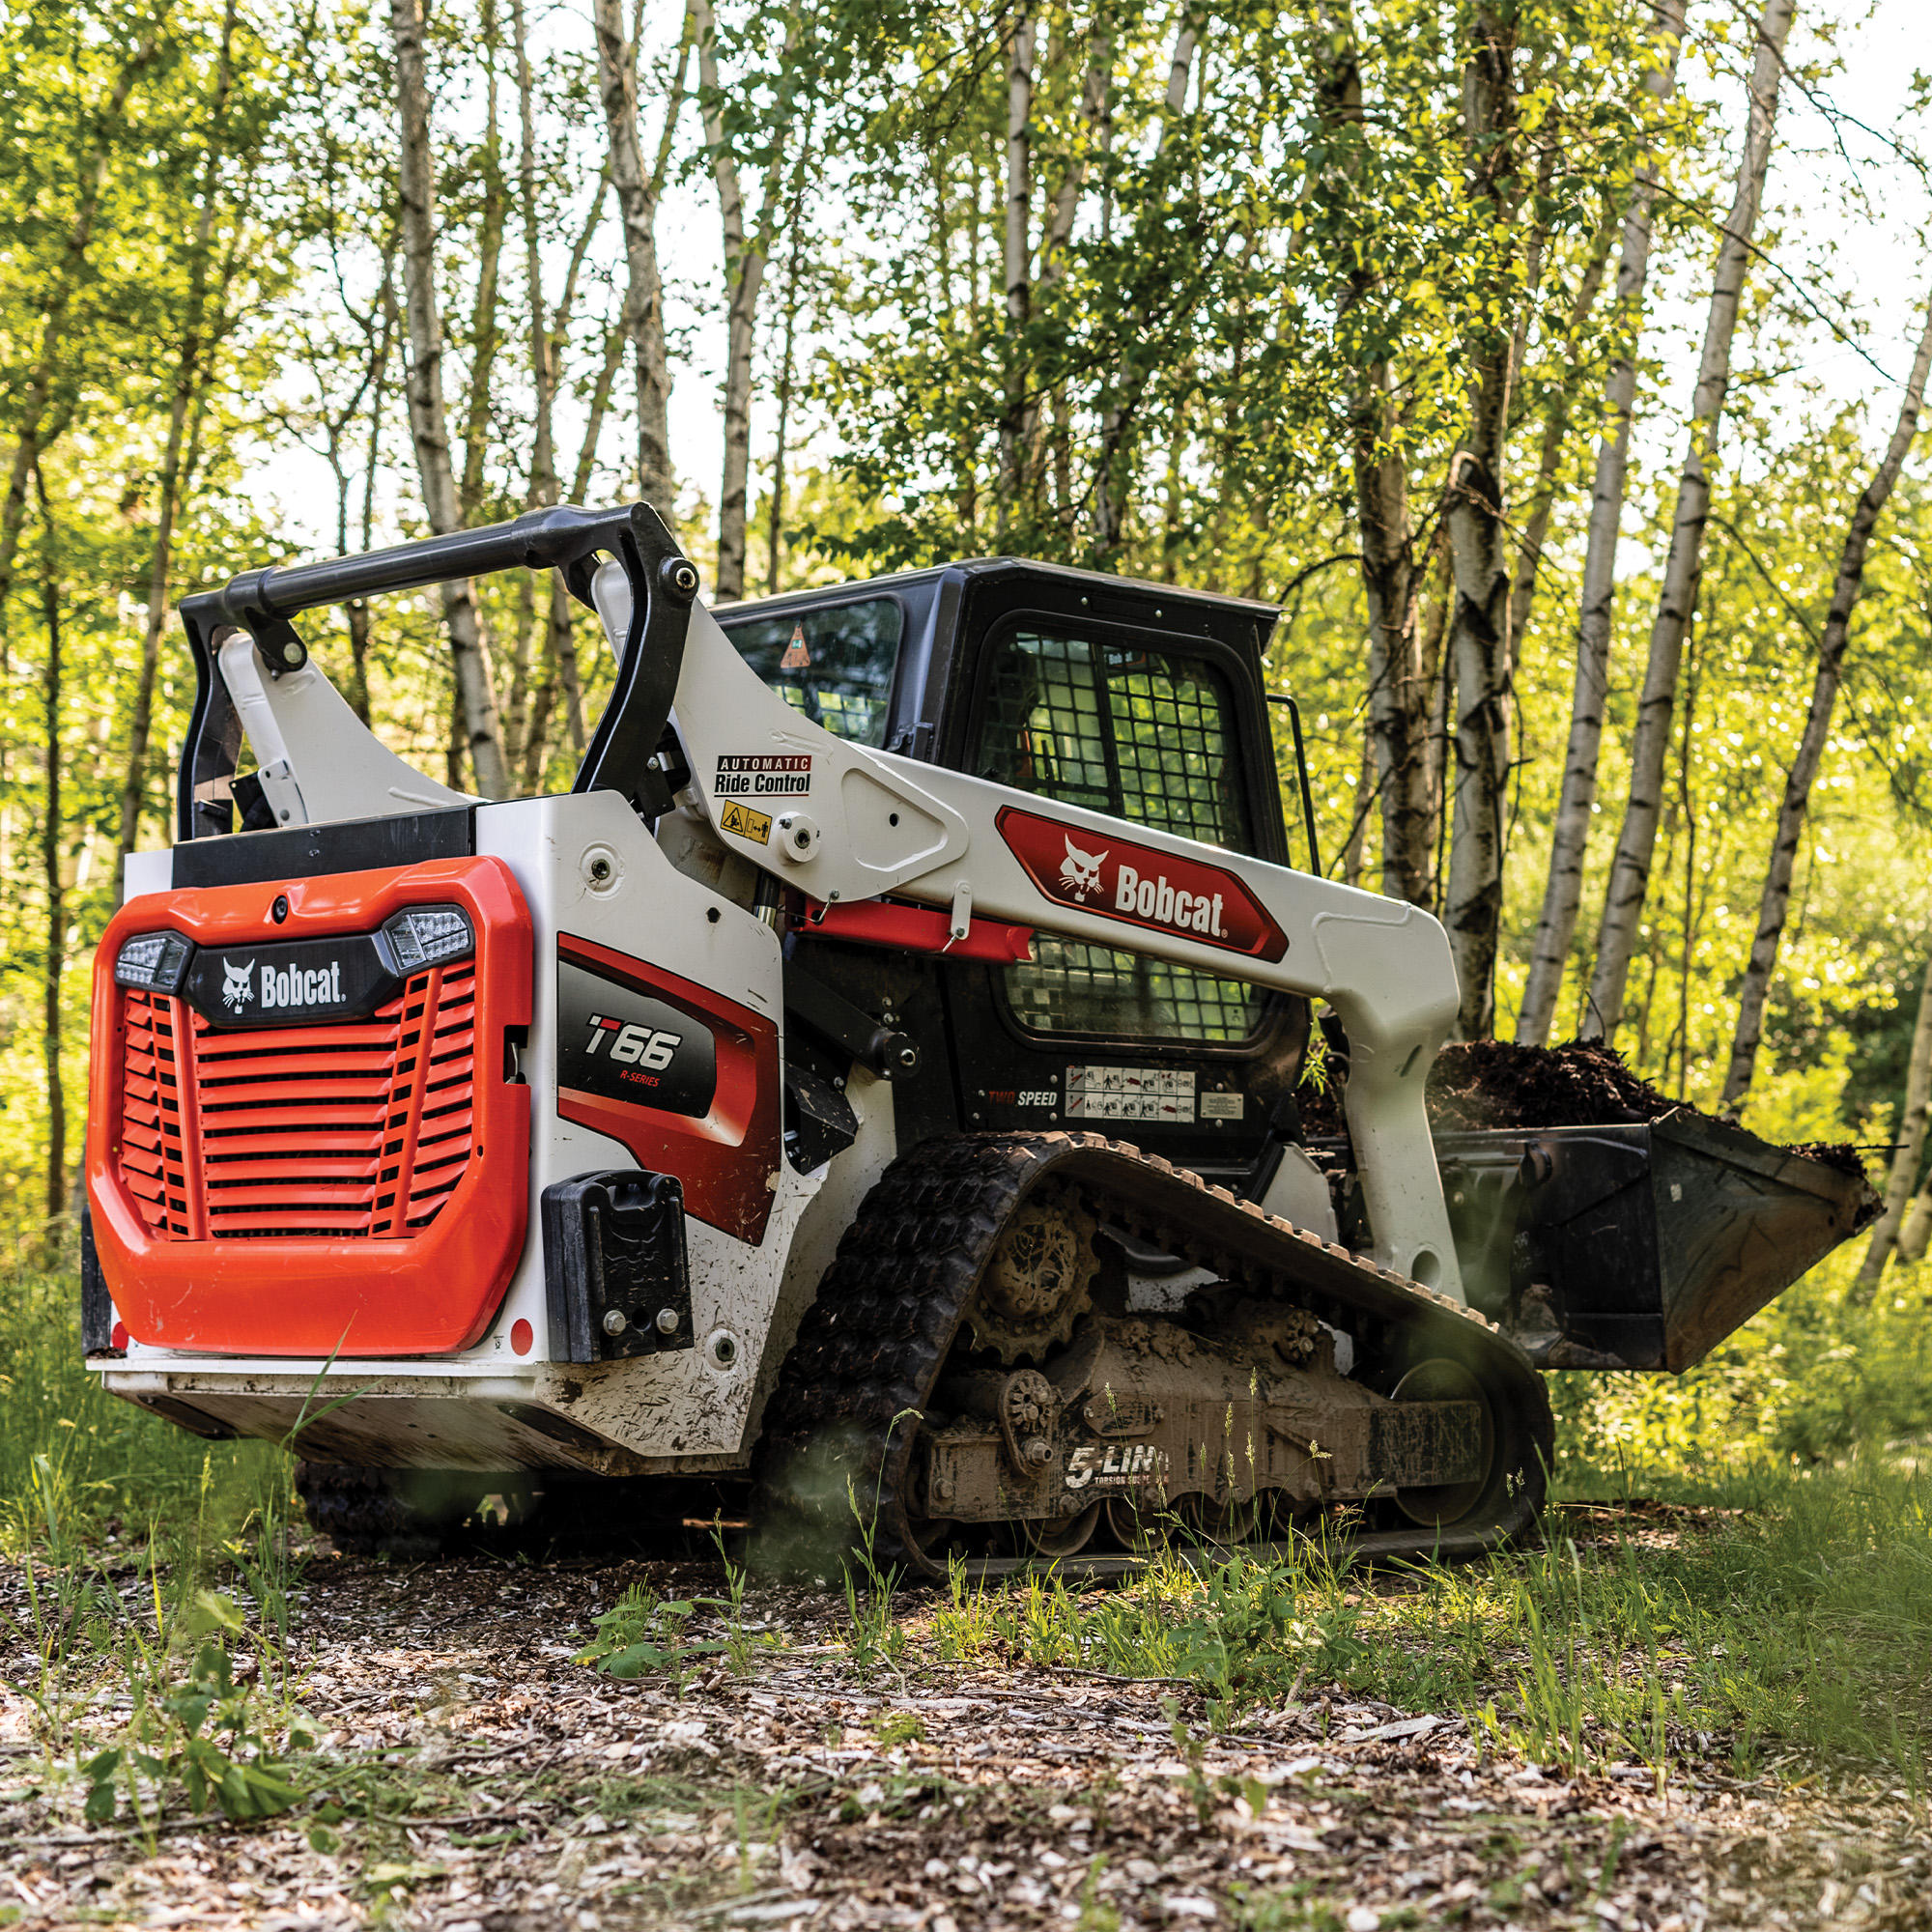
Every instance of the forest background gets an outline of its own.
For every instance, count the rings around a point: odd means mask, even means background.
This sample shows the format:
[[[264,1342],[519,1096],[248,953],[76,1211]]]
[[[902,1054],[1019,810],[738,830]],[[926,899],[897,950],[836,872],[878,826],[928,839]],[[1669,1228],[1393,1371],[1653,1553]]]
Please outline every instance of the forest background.
[[[1888,1219],[1681,1382],[1566,1390],[1572,1447],[1598,1464],[1706,1454],[1811,1455],[1932,1425],[1922,1252],[1932,1214],[1922,1159],[1932,1090],[1932,904],[1921,882],[1932,796],[1932,491],[1915,418],[1932,346],[1925,75],[1904,0],[1300,0],[1293,5],[679,0],[11,0],[0,34],[0,1223],[22,1270],[71,1255],[85,1093],[88,969],[128,850],[171,838],[173,764],[193,685],[173,604],[242,567],[353,550],[558,502],[654,501],[722,598],[1005,551],[1280,602],[1271,668],[1305,719],[1326,871],[1428,904],[1452,930],[1470,1036],[1607,1038],[1657,1085],[1782,1141],[1860,1140],[1890,1183]],[[491,793],[566,784],[606,672],[551,585],[505,580],[317,620],[308,641],[396,750],[454,783]]]

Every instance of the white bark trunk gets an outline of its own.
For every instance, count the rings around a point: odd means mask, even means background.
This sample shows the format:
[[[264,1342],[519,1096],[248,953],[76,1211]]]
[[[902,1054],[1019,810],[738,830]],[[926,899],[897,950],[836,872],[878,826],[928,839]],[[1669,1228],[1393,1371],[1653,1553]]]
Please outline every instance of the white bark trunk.
[[[1595,801],[1611,634],[1615,563],[1624,500],[1636,376],[1636,342],[1640,330],[1659,172],[1649,159],[1636,174],[1624,224],[1615,299],[1629,331],[1629,348],[1612,362],[1605,383],[1605,409],[1614,428],[1598,445],[1579,609],[1573,705],[1545,896],[1537,924],[1516,1037],[1520,1044],[1548,1043],[1579,907],[1586,846]],[[1653,24],[1661,39],[1658,63],[1645,73],[1643,84],[1661,105],[1672,98],[1685,22],[1686,0],[1659,0]]]
[[[1513,360],[1512,334],[1495,325],[1464,345],[1472,375],[1468,430],[1452,458],[1446,520],[1455,590],[1448,647],[1457,692],[1455,744],[1457,771],[1444,919],[1462,990],[1457,1031],[1462,1038],[1487,1037],[1492,1031],[1494,969],[1502,907],[1502,874],[1511,719],[1511,587],[1502,480]],[[1487,7],[1477,7],[1463,90],[1463,125],[1469,147],[1471,188],[1498,231],[1512,218],[1515,116],[1512,34]]]
[[[1928,958],[1921,984],[1908,1062],[1906,1090],[1902,1111],[1895,1130],[1896,1146],[1889,1173],[1884,1211],[1875,1226],[1852,1294],[1857,1301],[1868,1299],[1899,1236],[1918,1171],[1932,1107],[1932,956]]]
[[[691,0],[697,39],[702,121],[720,204],[727,298],[727,347],[716,594],[723,602],[742,599],[745,589],[753,367],[756,316],[771,246],[784,147],[784,128],[774,128],[757,225],[749,235],[738,167],[724,125],[714,13],[708,0]],[[796,35],[787,38],[785,58],[790,56]]]
[[[1927,315],[1892,436],[1883,460],[1857,501],[1841,552],[1833,597],[1822,633],[1809,709],[1784,792],[1761,901],[1760,919],[1740,993],[1739,1016],[1722,1098],[1725,1108],[1738,1107],[1748,1090],[1760,1042],[1765,1003],[1788,912],[1792,878],[1812,788],[1826,744],[1847,647],[1850,620],[1861,591],[1869,540],[1915,439],[1932,358],[1932,304]]]
[[[442,377],[443,337],[435,286],[434,243],[436,213],[422,20],[416,0],[390,0],[401,132],[400,192],[409,356],[408,379],[409,416],[426,511],[433,530],[443,535],[462,527],[459,498],[452,464]],[[444,621],[450,641],[459,707],[477,789],[498,799],[508,794],[494,683],[472,585],[463,580],[440,586]]]
[[[674,476],[668,451],[668,402],[670,384],[665,344],[662,287],[654,237],[656,199],[653,182],[644,169],[639,142],[635,50],[628,38],[619,0],[593,0],[600,95],[606,120],[611,173],[623,223],[627,270],[624,327],[633,348],[638,396],[639,488],[641,496],[674,530]]]
[[[1005,403],[1000,435],[1002,481],[1001,516],[1009,526],[1018,517],[1027,486],[1027,455],[1031,440],[1028,405],[1030,373],[1025,360],[1025,336],[1031,311],[1032,110],[1037,26],[1030,13],[1016,18],[1008,46],[1007,82],[1006,194],[1003,261],[1006,329]]]
[[[1730,375],[1731,348],[1771,153],[1784,46],[1795,10],[1795,0],[1764,0],[1749,90],[1747,124],[1735,198],[1723,226],[1673,526],[1632,747],[1629,795],[1608,888],[1581,1034],[1586,1038],[1611,1039],[1620,1020],[1629,967],[1636,947],[1654,853],[1678,675],[1686,634],[1695,615],[1711,491],[1711,469]]]
[[[1114,371],[1109,398],[1103,411],[1093,502],[1093,544],[1102,559],[1119,549],[1122,541],[1132,477],[1126,437],[1139,397],[1132,370],[1123,360]],[[1164,143],[1171,127],[1183,110],[1199,39],[1198,23],[1191,14],[1183,14],[1172,51],[1159,141]],[[1111,119],[1102,123],[1103,132],[1111,139]],[[1102,211],[1110,225],[1110,211]]]

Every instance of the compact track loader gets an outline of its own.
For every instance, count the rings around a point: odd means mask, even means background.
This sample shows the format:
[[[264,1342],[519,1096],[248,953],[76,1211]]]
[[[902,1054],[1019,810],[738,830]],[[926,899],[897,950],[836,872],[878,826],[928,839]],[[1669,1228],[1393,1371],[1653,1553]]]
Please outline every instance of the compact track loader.
[[[171,848],[138,854],[96,963],[84,1299],[87,1358],[110,1391],[201,1434],[292,1440],[311,1515],[348,1548],[418,1547],[488,1493],[672,1521],[724,1509],[775,1556],[821,1571],[865,1522],[873,1559],[919,1577],[1059,1560],[1125,1564],[1157,1522],[1227,1545],[1339,1521],[1369,1550],[1479,1551],[1533,1522],[1552,1440],[1541,1365],[1683,1369],[1854,1229],[1871,1203],[1863,1180],[1698,1119],[1431,1138],[1423,1084],[1458,1007],[1445,933],[1424,912],[1321,877],[1299,744],[1274,745],[1263,668],[1271,607],[999,558],[707,611],[694,570],[648,508],[595,514],[568,508],[331,563],[250,571],[181,607],[198,680]],[[554,569],[600,619],[617,662],[611,693],[570,794],[497,802],[460,795],[409,766],[365,729],[303,645],[293,621],[315,607],[516,568]],[[1348,1131],[1303,1145],[1294,1096],[1319,999]]]

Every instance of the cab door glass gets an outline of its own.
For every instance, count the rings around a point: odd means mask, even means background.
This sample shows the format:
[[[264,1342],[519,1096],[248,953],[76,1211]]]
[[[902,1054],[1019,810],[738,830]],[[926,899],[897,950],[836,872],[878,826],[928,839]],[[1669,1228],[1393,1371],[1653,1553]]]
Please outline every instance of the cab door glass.
[[[804,611],[723,623],[733,644],[757,676],[795,708],[836,736],[876,749],[884,749],[893,683],[904,619],[895,598],[872,598]]]
[[[1241,751],[1229,683],[1219,668],[1204,659],[1057,629],[1016,628],[994,648],[973,769],[996,782],[1234,850],[1252,851],[1252,831]],[[1008,997],[1015,1019],[1029,1031],[1060,1037],[1226,1044],[1245,1042],[1259,1031],[1269,1000],[1265,991],[1139,954],[1040,934],[1032,962],[1005,969]]]

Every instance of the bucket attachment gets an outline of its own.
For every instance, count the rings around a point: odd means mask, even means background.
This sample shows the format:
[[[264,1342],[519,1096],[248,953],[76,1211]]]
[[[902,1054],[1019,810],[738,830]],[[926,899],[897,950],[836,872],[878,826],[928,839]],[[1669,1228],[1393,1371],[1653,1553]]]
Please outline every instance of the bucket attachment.
[[[1860,1169],[1772,1146],[1749,1133],[1682,1109],[1646,1123],[1440,1133],[1435,1146],[1470,1301],[1505,1327],[1541,1367],[1680,1371],[1689,1368],[1881,1210],[1879,1198]]]

